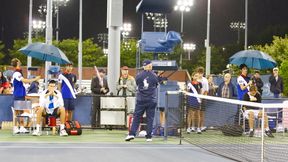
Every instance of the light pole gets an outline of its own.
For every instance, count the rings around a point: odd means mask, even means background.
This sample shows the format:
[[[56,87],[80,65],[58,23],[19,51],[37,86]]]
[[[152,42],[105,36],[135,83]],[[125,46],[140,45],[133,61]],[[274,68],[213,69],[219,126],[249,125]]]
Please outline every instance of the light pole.
[[[59,7],[62,6],[66,6],[67,4],[70,0],[52,0],[54,1],[56,16],[56,39],[57,43],[59,39]]]
[[[238,36],[237,40],[237,44],[240,44],[240,33],[241,29],[245,29],[245,23],[241,22],[237,21],[239,22],[231,22],[230,24],[230,28],[236,30],[237,30]]]
[[[193,52],[196,48],[196,44],[192,43],[184,43],[183,45],[183,49],[186,51],[188,51],[188,60],[191,60],[191,57],[190,52],[192,51]]]
[[[32,14],[33,4],[33,0],[30,0],[29,5],[29,23],[28,38],[28,44],[31,44],[32,42]],[[31,76],[30,75],[30,70],[29,72],[28,68],[32,66],[32,60],[31,56],[28,56],[27,58],[27,77]]]
[[[180,30],[182,38],[183,36],[183,31],[184,25],[183,27],[184,21],[184,12],[189,12],[191,7],[192,5],[193,7],[193,0],[178,0],[177,3],[174,8],[175,11],[180,11],[181,13],[181,26]],[[182,65],[183,55],[181,51],[179,63],[179,65],[180,63],[179,68],[182,69]],[[180,45],[183,46],[183,44]]]
[[[211,60],[211,54],[210,39],[210,17],[211,11],[210,13],[211,5],[210,0],[208,0],[207,13],[207,34],[205,42],[206,52],[206,76],[210,74]]]
[[[46,36],[45,40],[46,44],[51,45],[52,45],[53,30],[52,21],[53,4],[53,1],[51,0],[47,0],[47,6],[46,23]],[[51,62],[46,61],[45,64],[45,88],[47,88],[48,82],[48,69],[51,65]]]
[[[79,87],[81,91],[82,89],[82,65],[83,67],[82,62],[83,62],[82,59],[82,10],[83,10],[82,6],[83,8],[82,4],[83,6],[82,0],[79,0],[79,36],[78,51],[78,72],[79,78],[78,76],[79,82]]]
[[[66,6],[67,4],[70,0],[53,0],[53,7],[52,11],[53,9],[52,13],[54,10],[54,16],[56,16],[56,40],[58,43],[59,37],[59,7],[62,6]],[[41,15],[45,15],[47,11],[47,6],[45,5],[40,5],[38,9],[38,11]]]
[[[245,0],[245,44],[244,49],[247,50],[248,42],[248,0]]]
[[[44,30],[46,26],[46,23],[44,21],[38,20],[33,20],[32,25],[33,31],[35,31],[35,37],[38,38],[38,33]]]

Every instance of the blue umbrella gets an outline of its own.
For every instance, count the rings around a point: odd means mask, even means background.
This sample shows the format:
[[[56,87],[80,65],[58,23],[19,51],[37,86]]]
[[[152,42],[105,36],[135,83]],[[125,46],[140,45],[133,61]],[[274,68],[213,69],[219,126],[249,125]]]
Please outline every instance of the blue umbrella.
[[[19,50],[20,51],[28,56],[30,56],[37,59],[45,61],[48,61],[60,64],[69,64],[70,62],[64,53],[58,48],[53,45],[42,43],[36,42],[38,43],[32,43],[27,45]]]
[[[229,58],[230,64],[234,64],[240,66],[241,64],[245,64],[250,68],[259,69],[259,70],[263,69],[267,69],[274,68],[277,64],[275,60],[272,57],[265,53],[261,51],[255,50],[244,50],[238,52],[231,57]]]

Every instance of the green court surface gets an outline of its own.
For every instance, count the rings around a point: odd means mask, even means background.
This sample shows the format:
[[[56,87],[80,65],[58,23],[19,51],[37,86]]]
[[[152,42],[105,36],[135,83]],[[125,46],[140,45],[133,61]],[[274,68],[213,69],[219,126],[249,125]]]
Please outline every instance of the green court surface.
[[[126,143],[128,142],[124,141],[128,131],[126,130],[114,130],[94,129],[96,130],[88,129],[84,129],[82,135],[78,136],[75,136],[61,137],[58,135],[53,135],[52,136],[51,131],[44,131],[42,132],[42,136],[33,136],[30,134],[22,134],[12,135],[12,131],[10,130],[0,130],[0,142],[45,142],[54,143],[52,142],[61,143],[72,143],[70,142],[77,143]],[[164,141],[163,137],[154,137],[153,139],[153,143],[156,144],[178,144],[179,142],[179,138],[175,137],[169,137],[167,141]],[[132,141],[137,144],[146,143],[145,138],[143,137],[139,137]]]

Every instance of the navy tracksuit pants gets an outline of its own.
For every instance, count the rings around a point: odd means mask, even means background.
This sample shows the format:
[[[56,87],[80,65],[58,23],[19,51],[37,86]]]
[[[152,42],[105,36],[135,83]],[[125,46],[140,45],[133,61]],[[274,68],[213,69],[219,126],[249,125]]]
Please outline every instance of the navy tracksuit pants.
[[[153,127],[153,122],[155,113],[156,105],[157,107],[157,102],[154,102],[150,100],[151,101],[136,101],[136,105],[135,110],[133,116],[133,120],[130,132],[129,131],[129,135],[133,135],[135,136],[140,124],[141,117],[142,117],[145,111],[147,111],[146,112],[147,130],[146,131],[147,133],[146,138],[152,138],[152,135],[151,135]]]

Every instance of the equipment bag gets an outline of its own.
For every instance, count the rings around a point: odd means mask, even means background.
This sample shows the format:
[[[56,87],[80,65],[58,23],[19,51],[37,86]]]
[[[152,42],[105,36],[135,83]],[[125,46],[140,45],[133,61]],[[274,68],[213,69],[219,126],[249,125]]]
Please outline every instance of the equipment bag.
[[[82,133],[82,129],[80,123],[77,121],[66,121],[65,124],[65,128],[68,135],[81,135]]]
[[[242,136],[243,132],[243,128],[239,125],[234,125],[228,124],[221,127],[221,129],[223,134],[227,136]]]

